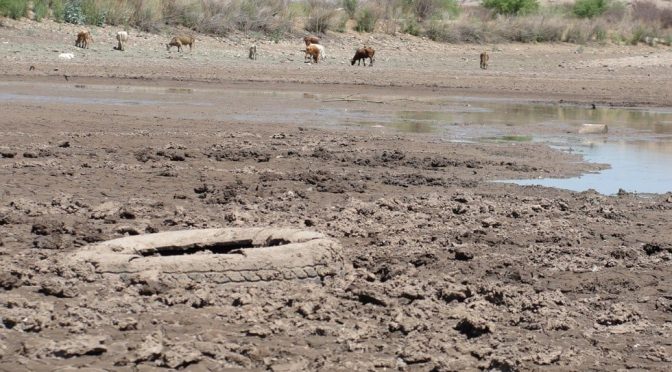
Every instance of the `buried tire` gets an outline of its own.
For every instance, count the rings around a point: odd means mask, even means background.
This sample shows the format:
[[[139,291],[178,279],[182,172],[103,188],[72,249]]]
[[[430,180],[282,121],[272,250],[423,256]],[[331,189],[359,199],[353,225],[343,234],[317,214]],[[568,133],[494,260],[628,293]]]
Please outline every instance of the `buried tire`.
[[[83,247],[72,255],[70,263],[76,266],[89,263],[97,275],[128,277],[136,274],[157,275],[163,280],[185,281],[190,280],[223,284],[228,283],[259,282],[299,279],[318,279],[337,275],[344,270],[340,244],[317,232],[289,229],[261,228],[225,228],[221,229],[202,229],[174,231],[126,237],[107,241]]]

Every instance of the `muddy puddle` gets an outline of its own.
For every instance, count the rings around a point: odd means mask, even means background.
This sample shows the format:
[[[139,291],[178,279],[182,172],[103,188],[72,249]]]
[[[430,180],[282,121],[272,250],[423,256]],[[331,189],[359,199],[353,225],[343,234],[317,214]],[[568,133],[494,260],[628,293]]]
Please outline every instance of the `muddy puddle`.
[[[390,125],[411,132],[436,132],[458,141],[481,141],[501,143],[538,142],[545,143],[564,151],[581,154],[586,161],[609,165],[609,169],[576,177],[560,179],[556,178],[504,181],[524,185],[539,185],[578,191],[593,189],[604,194],[615,194],[620,190],[639,193],[664,193],[672,190],[672,111],[668,109],[584,108],[568,106],[477,102],[473,105],[467,104],[462,110],[453,108],[446,111],[422,112],[403,111],[398,114],[398,120]],[[609,133],[602,135],[578,134],[579,129],[584,122],[608,125]]]
[[[641,193],[664,193],[672,189],[672,109],[639,109],[541,104],[467,97],[426,96],[411,98],[391,92],[336,94],[334,90],[306,92],[307,88],[274,90],[262,85],[241,87],[120,86],[76,83],[69,84],[10,82],[0,82],[0,103],[17,102],[24,104],[94,106],[101,111],[118,112],[122,105],[124,114],[153,119],[164,117],[232,123],[279,123],[310,127],[321,127],[407,133],[425,133],[443,140],[457,142],[491,142],[509,144],[538,142],[583,155],[586,161],[607,164],[610,168],[601,172],[568,179],[503,180],[524,185],[536,184],[579,191],[594,189],[601,193],[612,194],[620,190]],[[609,131],[604,135],[578,135],[578,130],[583,123],[607,124]]]

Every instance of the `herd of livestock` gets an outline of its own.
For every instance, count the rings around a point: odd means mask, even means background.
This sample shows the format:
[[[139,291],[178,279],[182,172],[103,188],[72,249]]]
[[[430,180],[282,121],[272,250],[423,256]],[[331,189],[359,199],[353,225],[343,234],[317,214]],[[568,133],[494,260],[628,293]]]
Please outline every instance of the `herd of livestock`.
[[[305,53],[304,57],[304,61],[309,58],[315,63],[318,63],[326,57],[324,46],[320,44],[320,38],[314,35],[304,36],[305,49],[301,50]],[[367,58],[369,61],[369,66],[373,66],[375,51],[373,48],[366,46],[356,50],[354,57],[350,61],[353,66],[356,62],[359,66],[363,60],[365,67]],[[182,52],[183,46],[188,46],[191,52],[196,39],[192,36],[181,35],[173,37],[166,45],[168,51],[173,47],[177,47],[178,52]],[[90,31],[86,30],[80,30],[77,35],[75,46],[82,48],[88,48],[93,41]],[[125,51],[125,45],[130,37],[126,31],[119,31],[116,35],[116,39],[119,44],[114,48],[121,51]],[[249,50],[249,59],[257,59],[257,49],[256,45],[252,45]]]
[[[324,46],[320,42],[320,38],[314,35],[304,36],[305,49],[300,50],[305,53],[304,58],[304,62],[308,59],[317,64],[326,57]],[[369,59],[369,66],[373,66],[375,51],[372,47],[365,46],[357,49],[354,56],[350,61],[353,66],[356,62],[359,66],[363,60],[366,67],[366,60]],[[191,52],[195,42],[195,37],[186,35],[174,36],[166,45],[168,51],[173,47],[177,47],[178,52],[182,52],[183,46],[188,46]],[[87,48],[94,41],[89,30],[81,30],[77,35],[75,46],[83,48]],[[118,31],[116,37],[118,44],[115,49],[123,51],[130,35],[125,31]],[[489,64],[489,54],[485,51],[480,54],[480,69],[487,69]],[[257,48],[255,44],[249,47],[249,59],[257,60]]]

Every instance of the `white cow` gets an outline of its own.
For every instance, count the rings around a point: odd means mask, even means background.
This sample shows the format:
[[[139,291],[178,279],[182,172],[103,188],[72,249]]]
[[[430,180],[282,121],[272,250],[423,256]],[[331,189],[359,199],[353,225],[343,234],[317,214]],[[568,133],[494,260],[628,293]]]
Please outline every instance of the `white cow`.
[[[118,40],[118,45],[117,49],[123,52],[125,43],[128,41],[128,33],[125,31],[119,31],[116,36],[117,42]]]

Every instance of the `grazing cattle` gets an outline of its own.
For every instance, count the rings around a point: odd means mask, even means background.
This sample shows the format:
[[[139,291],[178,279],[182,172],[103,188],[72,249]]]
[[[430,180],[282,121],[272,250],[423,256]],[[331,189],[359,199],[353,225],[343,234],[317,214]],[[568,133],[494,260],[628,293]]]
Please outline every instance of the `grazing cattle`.
[[[326,57],[325,49],[323,45],[317,44],[309,44],[319,49],[319,58],[320,60],[324,60]],[[305,63],[306,59],[311,58],[309,54],[307,52],[305,56],[304,54],[304,61]]]
[[[487,52],[485,51],[480,54],[480,68],[482,69],[486,69],[488,68],[489,56]]]
[[[78,32],[76,41],[75,46],[77,47],[84,48],[88,48],[89,44],[93,42],[93,38],[88,30],[82,30]]]
[[[316,63],[318,63],[320,58],[321,50],[322,49],[318,48],[316,44],[309,44],[311,45],[306,46],[304,59],[305,61],[305,57],[310,57]]]
[[[320,60],[324,60],[326,57],[325,49],[323,45],[317,44],[311,44],[313,45],[319,49],[319,54]]]
[[[316,36],[312,35],[309,35],[304,37],[304,42],[306,46],[309,46],[311,44],[319,44],[320,42],[320,38]]]
[[[374,60],[375,51],[373,48],[369,47],[364,47],[356,50],[356,52],[354,56],[351,60],[351,65],[354,65],[356,61],[357,62],[359,66],[362,60],[364,61],[364,66],[366,66],[366,59],[367,57],[370,61],[370,66],[372,66],[375,59]]]
[[[195,42],[195,41],[194,37],[190,36],[177,36],[172,38],[170,42],[166,44],[168,52],[174,45],[178,48],[178,52],[182,52],[182,46],[187,45],[190,47],[190,53],[191,51],[193,46]]]
[[[254,60],[258,59],[257,58],[257,48],[255,44],[253,44],[249,49],[249,59]]]
[[[116,38],[118,42],[117,50],[123,51],[124,50],[124,46],[128,40],[128,33],[125,31],[119,31],[116,36]]]

